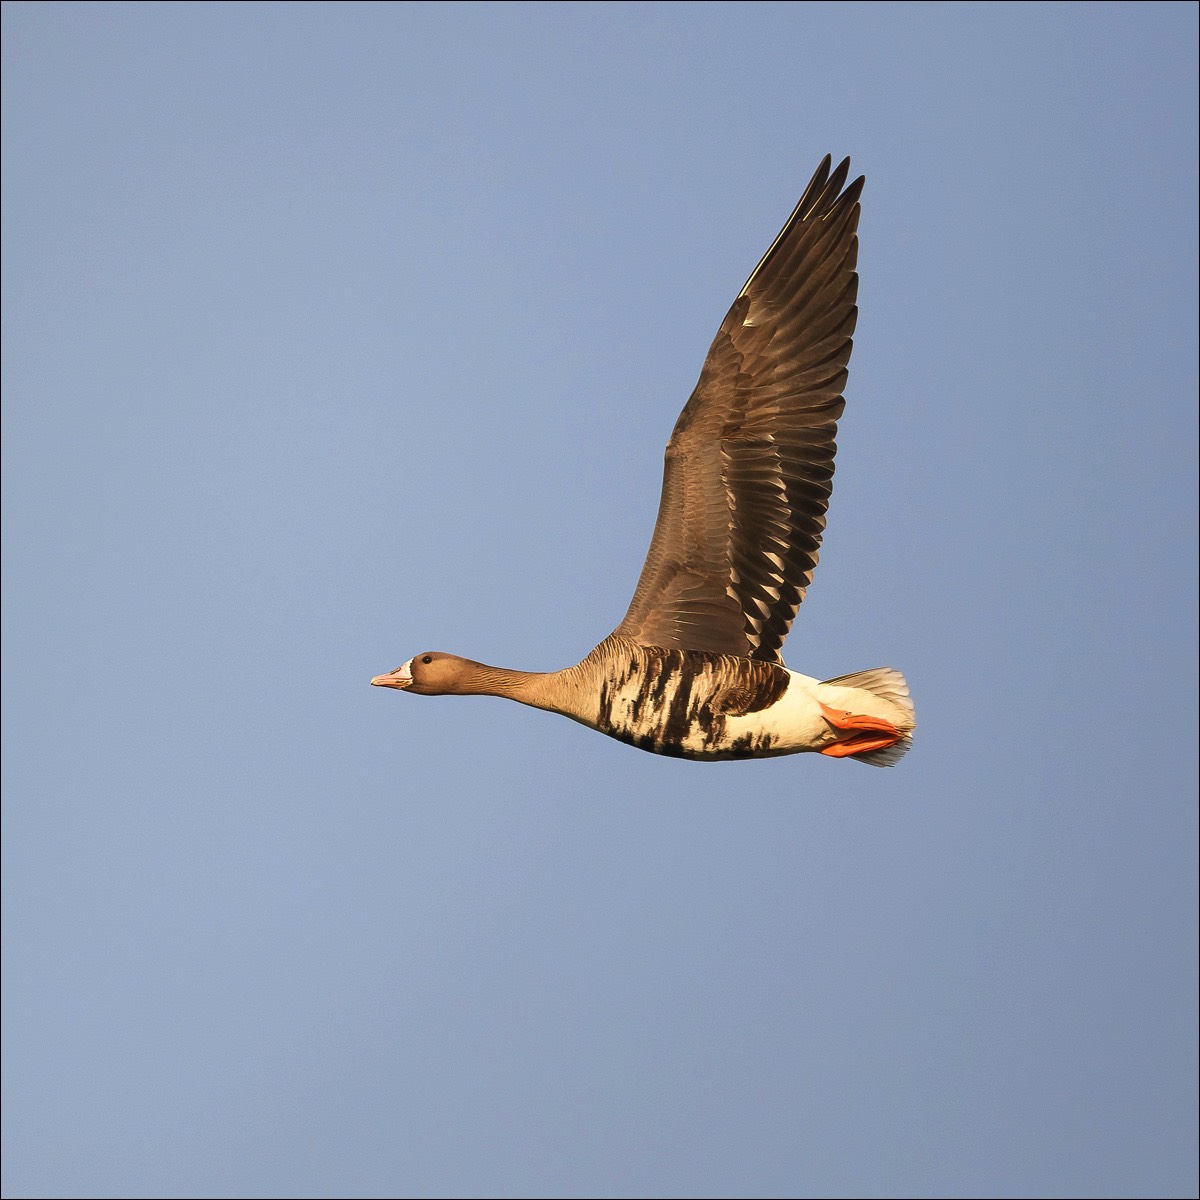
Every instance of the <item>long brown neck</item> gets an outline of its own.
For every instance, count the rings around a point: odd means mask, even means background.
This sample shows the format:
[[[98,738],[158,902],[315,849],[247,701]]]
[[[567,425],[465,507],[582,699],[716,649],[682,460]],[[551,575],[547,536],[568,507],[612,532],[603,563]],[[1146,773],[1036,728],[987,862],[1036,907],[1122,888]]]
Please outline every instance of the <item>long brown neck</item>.
[[[539,682],[548,677],[542,673],[533,673],[493,666],[472,660],[463,660],[465,667],[455,680],[453,691],[457,694],[470,695],[487,695],[511,699],[524,703],[532,703],[531,697],[540,691]]]
[[[470,665],[456,681],[454,691],[460,694],[487,695],[510,699],[520,703],[578,718],[586,711],[586,675],[581,664],[554,672],[527,672],[466,660]]]

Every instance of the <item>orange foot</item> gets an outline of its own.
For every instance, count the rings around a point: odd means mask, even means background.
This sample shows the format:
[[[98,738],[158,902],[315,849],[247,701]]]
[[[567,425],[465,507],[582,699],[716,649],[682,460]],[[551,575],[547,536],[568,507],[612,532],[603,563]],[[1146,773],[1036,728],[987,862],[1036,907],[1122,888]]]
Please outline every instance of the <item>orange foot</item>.
[[[829,707],[818,701],[824,718],[836,729],[848,731],[846,736],[821,749],[821,753],[834,757],[846,757],[886,748],[895,744],[903,735],[900,729],[884,719],[858,714],[854,714]]]

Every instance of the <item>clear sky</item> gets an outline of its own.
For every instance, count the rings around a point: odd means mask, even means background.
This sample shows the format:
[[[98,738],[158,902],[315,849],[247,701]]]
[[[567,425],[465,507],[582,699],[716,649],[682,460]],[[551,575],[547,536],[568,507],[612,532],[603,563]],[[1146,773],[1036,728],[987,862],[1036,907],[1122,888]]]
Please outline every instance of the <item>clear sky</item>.
[[[1193,1196],[1196,1188],[1196,6],[1192,4],[82,5],[4,5],[5,1196]],[[888,663],[907,673],[921,722],[914,751],[893,771],[811,756],[705,766],[644,755],[561,718],[492,700],[425,700],[368,687],[369,678],[428,648],[533,670],[576,662],[623,616],[650,536],[666,438],[726,309],[826,151],[864,171],[859,322],[823,560],[785,651],[790,667],[823,678]]]

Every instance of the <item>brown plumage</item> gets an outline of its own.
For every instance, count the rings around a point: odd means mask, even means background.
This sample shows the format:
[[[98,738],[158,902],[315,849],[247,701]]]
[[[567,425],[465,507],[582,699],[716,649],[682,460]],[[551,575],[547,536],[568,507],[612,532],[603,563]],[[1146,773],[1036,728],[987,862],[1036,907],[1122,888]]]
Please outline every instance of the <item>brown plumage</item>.
[[[715,335],[699,379],[667,443],[660,508],[647,557],[628,611],[614,632],[579,664],[557,672],[530,675],[430,651],[371,682],[423,694],[489,694],[562,713],[623,741],[659,753],[706,759],[766,756],[809,750],[889,766],[907,750],[915,722],[903,675],[883,667],[824,682],[785,669],[779,653],[816,567],[832,480],[836,435],[857,313],[857,229],[862,176],[847,185],[849,159],[833,170],[825,157],[787,222],[742,289]]]
[[[662,498],[650,549],[629,610],[616,632],[634,640],[670,648],[698,649],[776,662],[817,561],[831,487],[836,434],[857,312],[857,232],[863,176],[842,191],[850,167],[848,158],[831,174],[826,156],[783,229],[749,279],[718,329],[694,392],[679,417],[666,449]]]

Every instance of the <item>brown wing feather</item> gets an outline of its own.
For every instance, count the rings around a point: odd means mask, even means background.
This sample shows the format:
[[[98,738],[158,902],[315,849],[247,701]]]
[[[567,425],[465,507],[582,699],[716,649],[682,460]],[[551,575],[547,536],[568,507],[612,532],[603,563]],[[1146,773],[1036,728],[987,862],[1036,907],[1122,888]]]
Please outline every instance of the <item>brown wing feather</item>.
[[[834,466],[836,424],[841,412],[857,309],[856,239],[862,176],[846,187],[849,159],[832,171],[826,156],[783,229],[740,292],[715,337],[696,388],[681,413],[666,450],[662,497],[650,549],[628,613],[615,632],[645,644],[730,654],[779,663],[780,651],[817,562]]]

